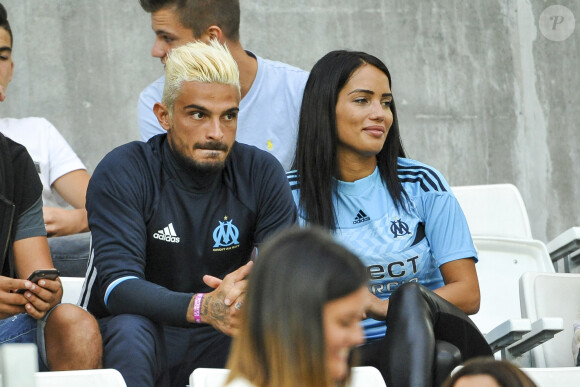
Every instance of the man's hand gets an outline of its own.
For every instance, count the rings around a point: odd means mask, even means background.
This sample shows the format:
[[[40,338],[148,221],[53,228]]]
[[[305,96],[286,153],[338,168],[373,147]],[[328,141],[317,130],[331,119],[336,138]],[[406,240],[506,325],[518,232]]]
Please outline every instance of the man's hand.
[[[43,207],[43,216],[48,237],[57,236],[61,236],[74,234],[86,231],[87,218],[85,209],[66,209],[54,207]]]
[[[251,261],[233,272],[229,274],[222,280],[208,275],[204,276],[204,282],[210,286],[215,288],[215,290],[204,295],[201,306],[201,321],[211,325],[215,328],[229,335],[234,335],[239,327],[239,310],[243,302],[243,298],[246,291],[247,283],[246,277],[250,273],[253,263]],[[189,322],[193,322],[193,307],[194,299],[192,299],[188,308],[187,317]]]
[[[0,276],[0,319],[4,319],[20,313],[26,313],[25,304],[27,304],[27,300],[24,295],[12,292],[17,289],[24,289],[26,281],[21,279],[15,279],[8,277]]]
[[[40,279],[37,284],[26,280],[19,280],[24,282],[24,287],[26,290],[23,295],[26,301],[25,310],[30,316],[36,319],[40,319],[53,307],[59,303],[62,297],[62,285],[58,277],[56,280]]]
[[[388,310],[389,300],[382,300],[368,291],[367,303],[367,307],[365,313],[365,317],[372,318],[376,320],[385,321]]]

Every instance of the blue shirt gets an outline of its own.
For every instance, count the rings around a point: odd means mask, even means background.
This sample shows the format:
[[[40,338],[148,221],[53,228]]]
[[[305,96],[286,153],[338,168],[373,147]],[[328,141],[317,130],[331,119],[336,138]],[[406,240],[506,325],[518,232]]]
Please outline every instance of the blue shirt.
[[[401,158],[398,161],[398,174],[408,198],[405,202],[408,209],[396,208],[386,186],[381,179],[378,168],[370,175],[354,182],[336,181],[337,194],[333,197],[337,224],[334,238],[358,255],[367,268],[370,280],[369,288],[372,293],[383,300],[388,299],[401,284],[416,281],[432,290],[442,287],[444,283],[439,268],[443,264],[454,260],[472,257],[476,258],[476,253],[465,217],[449,186],[441,174],[433,168],[414,160]],[[385,333],[385,322],[367,318],[363,323],[368,340],[383,337]],[[297,206],[300,192],[295,183],[292,192]],[[304,217],[300,212],[299,221],[304,225]],[[288,173],[288,178],[295,177],[296,173]]]

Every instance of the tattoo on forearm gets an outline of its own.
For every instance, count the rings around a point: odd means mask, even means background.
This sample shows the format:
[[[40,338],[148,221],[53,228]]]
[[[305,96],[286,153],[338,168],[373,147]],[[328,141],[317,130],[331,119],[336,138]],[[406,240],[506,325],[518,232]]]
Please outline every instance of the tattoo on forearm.
[[[203,300],[202,311],[202,315],[206,316],[211,320],[213,320],[221,324],[226,324],[226,322],[228,307],[224,303],[219,296],[217,297],[206,295]]]

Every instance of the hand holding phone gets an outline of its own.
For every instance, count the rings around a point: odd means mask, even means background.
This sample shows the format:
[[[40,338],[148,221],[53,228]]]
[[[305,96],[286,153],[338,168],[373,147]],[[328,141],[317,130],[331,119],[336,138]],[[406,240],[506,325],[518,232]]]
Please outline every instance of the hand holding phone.
[[[40,269],[42,270],[37,270],[35,271],[29,276],[27,280],[37,284],[40,279],[44,279],[55,280],[60,274],[60,272],[56,269]],[[17,293],[23,294],[27,289],[19,289],[18,288]]]

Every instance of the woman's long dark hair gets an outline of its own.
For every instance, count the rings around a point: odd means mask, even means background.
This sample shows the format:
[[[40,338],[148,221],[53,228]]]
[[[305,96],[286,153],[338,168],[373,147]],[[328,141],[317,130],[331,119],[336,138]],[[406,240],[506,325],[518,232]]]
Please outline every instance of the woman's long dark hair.
[[[335,230],[336,226],[335,212],[332,197],[337,185],[332,177],[341,178],[337,166],[337,143],[336,106],[339,93],[357,69],[366,64],[371,65],[385,73],[392,88],[391,76],[385,64],[377,58],[367,53],[339,50],[328,53],[315,64],[306,84],[301,109],[296,153],[293,168],[297,170],[300,193],[299,205],[303,215],[308,223],[322,226],[330,230]],[[404,191],[397,173],[397,157],[405,157],[399,131],[395,104],[393,99],[391,107],[393,122],[382,150],[377,155],[377,163],[380,175],[397,207],[405,208],[403,200]]]

